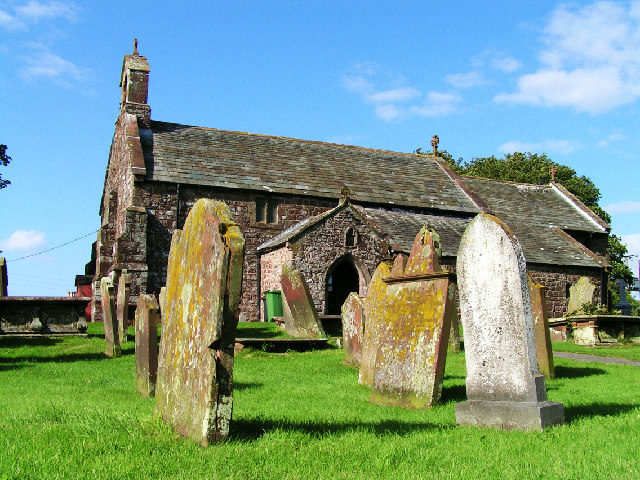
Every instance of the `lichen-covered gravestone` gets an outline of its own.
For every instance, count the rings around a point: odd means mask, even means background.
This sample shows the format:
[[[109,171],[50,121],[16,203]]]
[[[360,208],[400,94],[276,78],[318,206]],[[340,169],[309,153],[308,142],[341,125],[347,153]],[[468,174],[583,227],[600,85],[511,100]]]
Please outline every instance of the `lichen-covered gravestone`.
[[[364,309],[364,303],[361,297],[355,292],[351,292],[342,307],[343,346],[344,356],[345,363],[353,365],[360,366],[362,355],[362,346],[363,334],[365,326]]]
[[[364,302],[364,306],[365,326],[363,338],[362,355],[358,381],[362,385],[371,387],[373,384],[376,358],[380,325],[380,319],[385,317],[386,297],[387,286],[384,282],[384,279],[391,276],[393,264],[390,260],[383,260],[378,265],[373,275],[369,286],[367,290],[367,296]]]
[[[127,342],[127,329],[129,322],[129,302],[130,294],[131,274],[127,273],[127,269],[123,269],[119,275],[116,306],[118,325],[118,336],[121,346]]]
[[[584,313],[583,309],[584,305],[593,303],[595,299],[594,295],[596,287],[589,278],[584,276],[579,278],[577,282],[569,287],[569,297],[567,311],[567,316],[576,313]]]
[[[157,333],[159,314],[159,307],[155,296],[151,294],[142,294],[139,297],[135,314],[135,349],[136,371],[136,389],[141,395],[148,397],[154,395],[157,376],[158,360],[158,337]]]
[[[546,303],[546,293],[547,287],[542,285],[536,284],[529,276],[529,289],[531,302],[538,366],[541,374],[550,380],[555,379],[555,375],[553,355],[548,318],[548,313]]]
[[[155,408],[165,421],[186,437],[193,439],[204,446],[224,440],[228,437],[233,405],[233,380],[234,348],[241,288],[244,250],[244,238],[225,203],[201,198],[192,207],[182,230],[176,230],[173,235],[168,262],[166,295],[155,397]]]
[[[295,269],[290,264],[285,264],[282,268],[281,283],[283,302],[283,314],[285,321],[285,331],[290,335],[298,337],[323,337],[325,333],[314,305],[307,283],[299,270]]]
[[[548,401],[544,376],[540,375],[537,362],[534,331],[525,259],[518,240],[504,223],[492,215],[480,214],[469,224],[462,237],[457,255],[457,276],[464,334],[467,374],[466,383],[467,401],[455,405],[457,423],[526,430],[540,430],[548,426],[565,422],[562,403]]]
[[[393,275],[382,280],[387,286],[383,315],[377,320],[380,324],[373,385],[370,398],[373,403],[418,409],[427,408],[440,399],[452,316],[456,315],[454,275],[440,267],[440,236],[432,229],[425,225],[420,231],[414,241],[411,253],[402,272],[403,260],[394,262]]]
[[[104,354],[110,357],[121,357],[121,348],[118,333],[118,325],[116,313],[115,289],[111,277],[103,277],[101,280],[101,302],[103,318],[103,324],[106,346]]]

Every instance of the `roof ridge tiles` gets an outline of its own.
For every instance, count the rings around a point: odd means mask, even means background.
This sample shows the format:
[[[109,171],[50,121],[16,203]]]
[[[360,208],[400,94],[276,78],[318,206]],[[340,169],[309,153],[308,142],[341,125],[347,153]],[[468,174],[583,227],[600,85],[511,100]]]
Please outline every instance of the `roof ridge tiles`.
[[[430,158],[427,156],[414,153],[400,152],[390,150],[359,146],[357,145],[335,143],[323,141],[302,139],[291,137],[255,133],[249,132],[221,129],[210,127],[205,127],[193,125],[181,124],[173,122],[167,122],[155,120],[151,120],[151,131],[154,124],[173,125],[181,127],[197,129],[207,131],[261,138],[279,140],[289,142],[296,142],[304,144],[330,146],[358,150],[383,153],[394,155],[400,155],[419,159]]]

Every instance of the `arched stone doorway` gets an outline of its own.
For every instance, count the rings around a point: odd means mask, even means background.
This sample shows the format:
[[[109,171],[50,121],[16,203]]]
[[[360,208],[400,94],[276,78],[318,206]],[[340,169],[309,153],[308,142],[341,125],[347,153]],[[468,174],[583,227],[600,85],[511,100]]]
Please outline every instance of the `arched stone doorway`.
[[[325,294],[326,302],[325,313],[328,315],[340,315],[342,306],[351,291],[359,293],[360,289],[360,280],[358,271],[354,264],[353,259],[349,254],[337,260],[329,269],[327,273],[325,285]]]

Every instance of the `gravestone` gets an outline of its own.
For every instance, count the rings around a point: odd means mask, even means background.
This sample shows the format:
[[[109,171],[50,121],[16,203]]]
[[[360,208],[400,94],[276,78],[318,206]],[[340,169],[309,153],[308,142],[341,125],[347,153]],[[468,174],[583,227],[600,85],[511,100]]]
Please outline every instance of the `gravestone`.
[[[364,301],[364,308],[365,326],[363,338],[362,355],[358,381],[362,385],[371,387],[373,384],[380,326],[380,319],[385,317],[386,297],[387,286],[384,282],[384,279],[390,276],[393,268],[394,263],[389,260],[382,260],[374,272],[369,286],[367,290],[367,296]]]
[[[161,321],[164,316],[166,308],[165,306],[166,302],[166,286],[162,286],[164,287],[161,287],[158,299],[159,303],[160,311],[160,319]]]
[[[546,293],[547,287],[542,285],[536,284],[529,276],[528,280],[531,303],[538,366],[541,374],[550,380],[555,378],[554,362],[550,334],[548,318],[548,312],[546,304]]]
[[[244,250],[244,238],[225,203],[202,198],[193,205],[182,230],[176,230],[172,238],[168,263],[165,308],[159,356],[155,400],[156,412],[161,415],[164,422],[171,425],[181,434],[205,446],[228,438],[233,403],[233,382],[234,348],[241,288]]]
[[[454,275],[440,267],[440,236],[432,229],[425,225],[416,236],[404,273],[400,270],[402,259],[394,263],[393,273],[400,271],[400,275],[388,277],[383,280],[387,287],[383,315],[379,317],[378,341],[373,386],[370,399],[373,403],[417,409],[427,408],[440,399],[452,317],[456,315]]]
[[[283,304],[283,314],[285,321],[285,331],[290,335],[298,337],[324,337],[325,333],[314,305],[307,283],[299,270],[295,269],[290,264],[285,264],[282,268],[281,281]]]
[[[345,363],[353,365],[360,366],[362,355],[362,346],[363,334],[365,326],[364,309],[364,303],[361,297],[355,292],[351,292],[342,307],[343,350]]]
[[[579,278],[577,282],[569,287],[569,297],[567,311],[567,315],[584,313],[583,308],[584,305],[593,303],[595,299],[594,295],[596,287],[589,278],[584,276]]]
[[[5,257],[0,257],[0,297],[8,296],[8,277],[6,261]]]
[[[464,334],[467,375],[466,381],[467,401],[455,405],[457,423],[487,426],[509,429],[540,430],[548,426],[565,422],[562,403],[548,401],[544,376],[540,375],[537,362],[534,330],[525,259],[517,239],[504,223],[492,215],[479,214],[467,227],[461,239],[457,259],[457,276]]]
[[[461,353],[461,338],[459,329],[460,323],[457,313],[451,317],[451,326],[450,330],[448,351],[452,353]]]
[[[154,395],[157,376],[158,360],[158,337],[157,333],[159,316],[159,307],[154,295],[143,294],[139,296],[135,313],[135,349],[136,371],[136,389],[143,396],[148,397]]]
[[[123,269],[119,275],[116,306],[117,311],[118,329],[118,336],[121,346],[127,342],[127,330],[129,322],[129,302],[130,294],[131,274],[128,274],[126,269]]]
[[[626,296],[626,289],[627,285],[624,279],[620,279],[616,282],[619,289],[620,301],[616,304],[615,309],[620,310],[622,316],[631,316],[632,309],[632,305],[627,301]]]
[[[116,313],[115,289],[111,277],[102,277],[100,286],[101,290],[101,300],[103,319],[103,324],[106,346],[104,354],[110,357],[121,357],[121,347],[118,334],[118,323]]]

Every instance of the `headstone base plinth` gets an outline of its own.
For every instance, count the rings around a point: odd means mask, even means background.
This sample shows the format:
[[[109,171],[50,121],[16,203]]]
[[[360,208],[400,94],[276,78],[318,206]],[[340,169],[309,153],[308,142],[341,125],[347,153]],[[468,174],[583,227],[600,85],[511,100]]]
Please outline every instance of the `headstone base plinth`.
[[[562,403],[546,401],[538,402],[518,402],[469,400],[455,405],[456,422],[460,425],[473,425],[506,429],[529,430],[542,430],[547,427],[564,424],[564,409]]]

